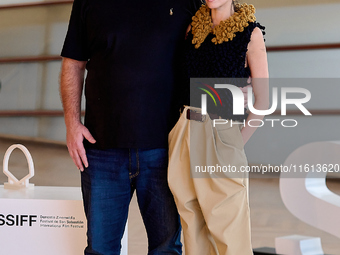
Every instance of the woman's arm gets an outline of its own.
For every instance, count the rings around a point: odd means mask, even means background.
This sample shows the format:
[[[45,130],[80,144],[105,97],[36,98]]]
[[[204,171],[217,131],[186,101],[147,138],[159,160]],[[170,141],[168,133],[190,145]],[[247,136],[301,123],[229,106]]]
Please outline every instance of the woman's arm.
[[[257,26],[252,33],[250,43],[248,44],[247,61],[251,72],[253,92],[255,97],[254,104],[254,108],[258,110],[264,110],[268,109],[269,105],[269,84],[268,77],[269,79],[267,56],[266,49],[262,32]],[[241,131],[243,137],[244,143],[246,143],[258,127],[252,127],[248,125],[248,121],[252,119],[259,119],[261,120],[265,117],[262,115],[257,115],[250,113],[247,118],[245,127]]]

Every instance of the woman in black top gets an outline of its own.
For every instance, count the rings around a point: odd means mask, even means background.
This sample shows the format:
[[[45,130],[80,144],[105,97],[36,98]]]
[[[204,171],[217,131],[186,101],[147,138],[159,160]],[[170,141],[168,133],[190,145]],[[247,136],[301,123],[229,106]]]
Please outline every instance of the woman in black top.
[[[248,197],[248,181],[246,171],[247,162],[244,152],[243,147],[257,128],[249,124],[249,120],[262,120],[263,116],[253,114],[233,115],[233,98],[229,89],[218,90],[202,83],[200,89],[211,93],[211,97],[218,96],[221,106],[215,109],[208,103],[208,114],[204,115],[200,108],[192,107],[186,107],[179,121],[169,135],[169,153],[170,157],[168,178],[170,188],[174,195],[176,204],[180,214],[184,235],[184,244],[187,255],[210,255],[214,254],[225,255],[245,255],[252,254],[250,231],[250,219]],[[188,78],[225,78],[225,82],[232,82],[236,87],[246,87],[248,78],[252,77],[252,86],[255,100],[254,108],[258,110],[264,110],[268,108],[269,101],[268,70],[266,51],[263,36],[264,27],[256,22],[254,6],[245,4],[236,4],[231,0],[207,0],[206,4],[199,9],[194,17],[186,40],[185,55],[185,67]],[[217,118],[225,119],[225,125],[214,125]],[[245,126],[240,130],[241,122]]]

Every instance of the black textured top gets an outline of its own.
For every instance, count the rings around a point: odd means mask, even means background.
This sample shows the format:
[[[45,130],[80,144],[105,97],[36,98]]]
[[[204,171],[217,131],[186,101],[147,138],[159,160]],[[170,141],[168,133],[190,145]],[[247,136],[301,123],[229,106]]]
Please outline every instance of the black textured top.
[[[219,80],[219,83],[225,83],[234,85],[241,87],[248,85],[247,81],[249,76],[251,75],[249,66],[245,67],[247,48],[250,41],[251,35],[255,27],[259,27],[264,32],[264,27],[256,22],[250,22],[249,26],[245,27],[243,32],[237,32],[233,40],[219,44],[216,44],[211,41],[214,36],[211,32],[197,50],[192,42],[193,36],[190,31],[186,40],[184,59],[184,69],[186,74],[187,84],[189,83],[188,78],[228,78]],[[233,100],[231,92],[226,89],[216,89],[221,98],[223,105],[216,108],[214,103],[208,98],[208,112],[218,113],[222,118],[226,119],[241,120],[246,119],[247,115],[233,115]],[[189,105],[201,107],[199,105],[193,105],[193,100],[190,101]],[[213,88],[213,83],[209,85]],[[185,102],[188,103],[188,97]],[[242,79],[234,79],[236,78],[244,78]]]
[[[164,1],[152,0],[142,1],[138,0],[124,1],[100,0],[75,0],[61,56],[81,61],[87,61],[87,75],[85,85],[86,106],[85,125],[97,141],[94,145],[86,143],[87,147],[93,147],[98,149],[119,148],[167,148],[168,132],[176,121],[178,110],[173,107],[174,94],[174,86],[177,82],[180,71],[180,51],[183,46],[186,29],[192,17],[201,4],[200,0],[178,0]]]

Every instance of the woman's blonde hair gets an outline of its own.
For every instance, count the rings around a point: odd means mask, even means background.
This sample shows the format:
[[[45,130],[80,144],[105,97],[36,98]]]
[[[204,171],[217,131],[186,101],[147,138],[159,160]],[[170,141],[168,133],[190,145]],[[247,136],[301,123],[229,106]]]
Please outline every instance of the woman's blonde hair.
[[[239,5],[239,1],[237,0],[232,0],[232,6],[235,12],[236,12],[239,10],[238,3]]]

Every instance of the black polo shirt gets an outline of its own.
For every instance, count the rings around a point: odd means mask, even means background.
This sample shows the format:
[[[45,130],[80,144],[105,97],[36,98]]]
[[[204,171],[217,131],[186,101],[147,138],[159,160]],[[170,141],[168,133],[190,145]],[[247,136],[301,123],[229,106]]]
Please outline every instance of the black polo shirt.
[[[187,27],[196,11],[201,4],[199,0],[120,0],[75,0],[73,6],[68,30],[61,55],[65,57],[87,62],[86,68],[88,72],[85,83],[86,110],[85,125],[98,142],[93,146],[86,143],[87,147],[91,146],[99,149],[118,148],[158,148],[167,146],[167,136],[176,119],[178,111],[177,107],[173,107],[174,93],[174,84],[178,84],[178,62]]]

